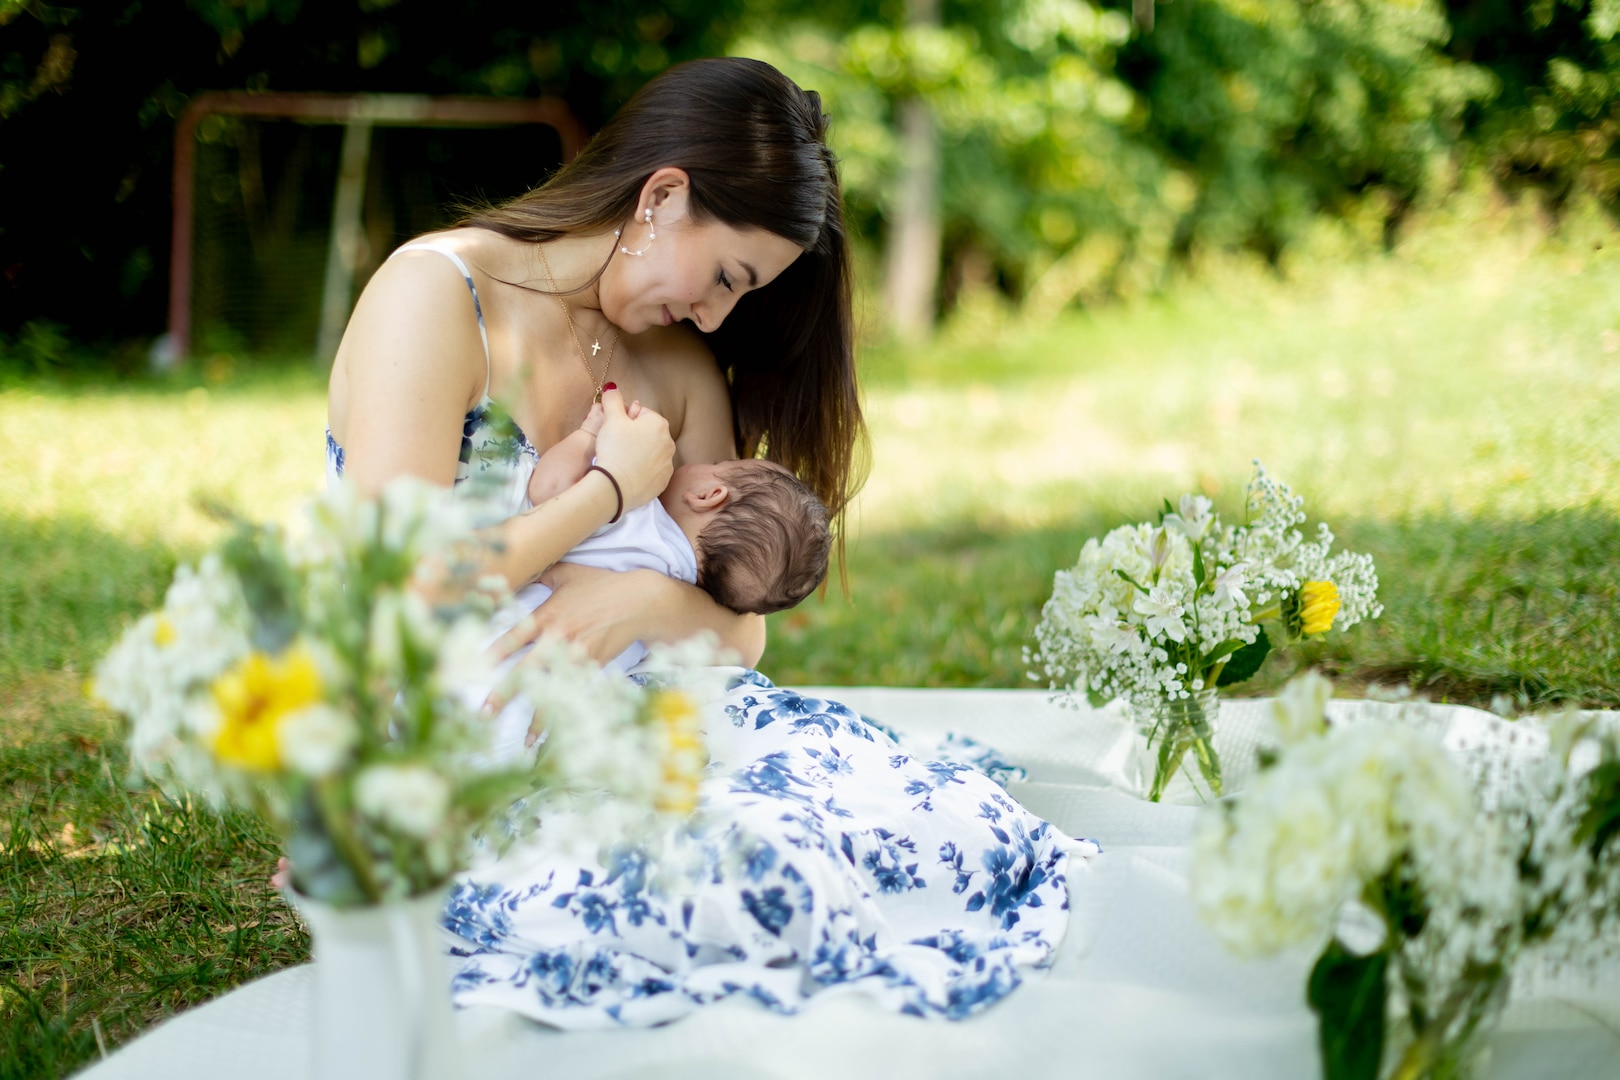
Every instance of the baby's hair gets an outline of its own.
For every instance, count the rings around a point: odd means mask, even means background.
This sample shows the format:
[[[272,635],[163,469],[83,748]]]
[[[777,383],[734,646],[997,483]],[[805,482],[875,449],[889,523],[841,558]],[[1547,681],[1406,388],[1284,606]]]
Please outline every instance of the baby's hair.
[[[820,586],[827,573],[831,544],[827,509],[802,481],[780,466],[763,461],[751,460],[736,463],[725,476],[730,498],[696,539],[700,565],[697,584],[722,605],[736,612],[766,614],[793,607]]]

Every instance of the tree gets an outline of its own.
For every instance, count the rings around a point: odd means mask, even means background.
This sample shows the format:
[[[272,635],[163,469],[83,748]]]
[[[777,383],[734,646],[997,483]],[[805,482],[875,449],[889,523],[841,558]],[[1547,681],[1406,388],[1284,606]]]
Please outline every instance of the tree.
[[[0,0],[0,205],[8,209],[0,226],[0,335],[34,321],[59,323],[81,340],[102,341],[161,333],[165,313],[173,126],[190,95],[208,89],[562,96],[588,127],[595,127],[650,76],[674,61],[722,52],[741,0],[599,0],[586,4],[536,4],[526,0],[465,0],[455,5],[419,0],[193,0],[185,4],[108,0],[70,4]],[[58,147],[65,133],[82,152],[65,155]]]

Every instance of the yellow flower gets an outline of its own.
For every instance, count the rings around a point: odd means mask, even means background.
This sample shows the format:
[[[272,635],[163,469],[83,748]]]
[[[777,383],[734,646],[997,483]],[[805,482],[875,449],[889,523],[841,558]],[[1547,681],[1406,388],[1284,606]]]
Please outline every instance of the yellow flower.
[[[155,620],[153,626],[153,642],[160,647],[167,647],[175,642],[177,634],[174,626],[166,617],[159,615]]]
[[[277,729],[284,718],[321,700],[321,682],[313,657],[305,650],[294,647],[278,658],[255,650],[214,681],[212,693],[222,721],[213,739],[213,750],[220,760],[251,771],[271,771],[281,766]]]
[[[661,725],[666,742],[662,783],[655,802],[658,810],[686,815],[696,808],[698,788],[708,759],[698,725],[699,715],[695,704],[688,695],[680,691],[666,690],[654,692],[650,697],[648,708],[651,717]]]
[[[1308,581],[1302,586],[1299,599],[1302,635],[1311,635],[1325,633],[1330,629],[1341,605],[1337,587],[1330,581]]]

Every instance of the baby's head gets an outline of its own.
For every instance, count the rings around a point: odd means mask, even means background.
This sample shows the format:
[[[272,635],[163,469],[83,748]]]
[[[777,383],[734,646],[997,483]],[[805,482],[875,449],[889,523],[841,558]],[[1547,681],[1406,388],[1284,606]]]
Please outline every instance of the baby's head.
[[[821,584],[827,572],[831,543],[826,508],[790,471],[774,463],[756,459],[705,465],[685,465],[675,471],[660,500],[693,543],[699,565],[697,584],[724,606],[735,611],[765,614],[794,606]]]

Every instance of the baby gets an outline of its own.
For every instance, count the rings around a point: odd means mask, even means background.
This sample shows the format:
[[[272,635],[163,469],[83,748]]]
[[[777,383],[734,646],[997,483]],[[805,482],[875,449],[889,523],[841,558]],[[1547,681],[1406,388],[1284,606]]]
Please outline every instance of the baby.
[[[787,468],[758,459],[679,466],[658,499],[622,513],[618,521],[602,528],[574,547],[559,561],[618,571],[648,569],[697,585],[724,606],[740,613],[766,614],[794,606],[822,583],[827,571],[831,543],[826,508]],[[538,505],[572,486],[590,467],[603,417],[601,404],[595,405],[581,427],[546,451],[537,463],[527,487],[529,505]],[[532,712],[519,698],[503,707],[495,722],[496,753],[517,753],[527,743]],[[493,628],[502,631],[546,601],[553,590],[541,581],[520,588]],[[645,657],[648,649],[638,641],[605,666],[610,671],[627,672]],[[526,647],[505,660],[496,672],[497,680],[527,651]],[[471,691],[481,701],[484,689]]]
[[[618,521],[589,536],[559,561],[619,570],[649,568],[697,585],[724,606],[740,613],[766,614],[793,607],[822,583],[828,568],[830,537],[826,507],[787,469],[774,463],[756,459],[678,467],[658,499],[623,513]],[[538,505],[568,489],[584,476],[594,460],[596,437],[603,423],[603,407],[597,402],[581,427],[548,450],[538,461],[527,485],[529,505]]]

